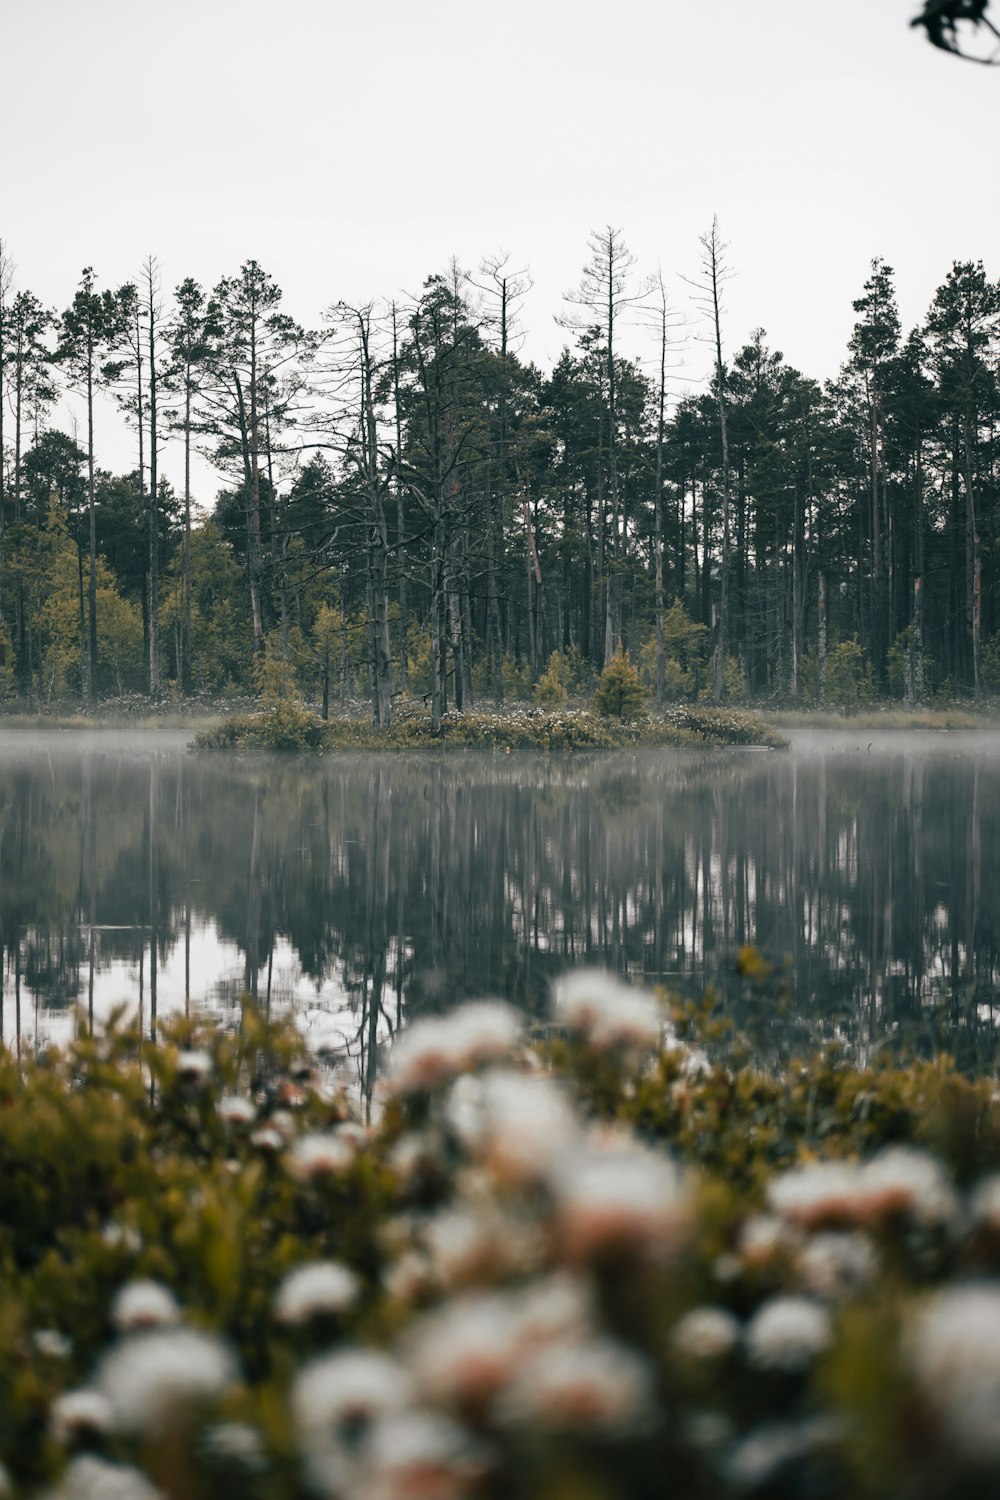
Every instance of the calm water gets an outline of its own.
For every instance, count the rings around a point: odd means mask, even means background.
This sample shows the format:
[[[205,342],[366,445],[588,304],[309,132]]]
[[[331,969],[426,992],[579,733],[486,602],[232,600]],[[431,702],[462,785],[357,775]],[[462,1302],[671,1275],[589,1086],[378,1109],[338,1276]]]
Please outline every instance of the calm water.
[[[764,1049],[780,1050],[837,1033],[869,1053],[876,1046],[950,1047],[971,1063],[992,1056],[1000,951],[1000,735],[875,734],[861,731],[803,736],[791,752],[648,753],[610,757],[355,757],[323,761],[237,760],[185,753],[185,735],[0,734],[0,923],[3,1035],[24,1045],[68,1028],[76,1004],[100,1017],[121,1001],[142,1007],[144,1025],[185,1006],[229,1013],[244,988],[277,1011],[294,1007],[311,1036],[369,1072],[378,1045],[407,1018],[472,995],[502,992],[532,1012],[544,1009],[549,980],[573,962],[600,963],[697,994],[711,981]],[[735,954],[754,942],[776,966],[775,978],[756,993],[735,975]]]

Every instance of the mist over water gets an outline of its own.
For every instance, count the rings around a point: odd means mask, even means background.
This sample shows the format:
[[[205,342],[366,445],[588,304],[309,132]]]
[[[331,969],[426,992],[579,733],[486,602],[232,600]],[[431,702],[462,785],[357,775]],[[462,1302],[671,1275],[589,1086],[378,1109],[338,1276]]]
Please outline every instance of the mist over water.
[[[948,1048],[969,1065],[985,1065],[994,1053],[994,1005],[1000,961],[1000,736],[859,732],[798,735],[791,753],[659,752],[589,756],[410,755],[253,760],[186,753],[183,734],[6,734],[0,742],[0,922],[3,1036],[26,1044],[66,1033],[77,1005],[101,1018],[119,1001],[141,1009],[147,1029],[168,1011],[193,1007],[230,1017],[244,988],[274,1010],[294,1009],[310,1037],[370,1072],[379,1044],[410,1018],[473,996],[502,993],[531,1013],[544,1013],[550,980],[574,963],[596,963],[697,996],[710,982],[765,1056],[839,1036],[868,1056],[877,1047]],[[737,976],[736,955],[753,943],[776,968],[771,980],[756,988]]]

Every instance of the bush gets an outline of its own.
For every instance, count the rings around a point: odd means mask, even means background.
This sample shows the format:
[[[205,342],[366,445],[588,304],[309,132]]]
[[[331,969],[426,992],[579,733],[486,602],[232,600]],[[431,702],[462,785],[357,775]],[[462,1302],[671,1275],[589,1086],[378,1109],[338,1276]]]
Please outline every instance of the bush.
[[[560,708],[567,700],[568,695],[567,682],[567,669],[560,651],[554,651],[551,655],[546,669],[535,685],[532,696],[535,703],[545,708]]]
[[[594,697],[594,704],[599,714],[605,717],[628,720],[638,717],[646,712],[646,695],[640,681],[638,671],[620,651],[604,666]]]

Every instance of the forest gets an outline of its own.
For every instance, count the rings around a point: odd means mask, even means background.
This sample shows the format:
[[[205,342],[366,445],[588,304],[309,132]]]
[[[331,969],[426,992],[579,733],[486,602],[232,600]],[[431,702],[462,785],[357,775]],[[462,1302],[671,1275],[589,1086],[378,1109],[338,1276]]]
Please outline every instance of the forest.
[[[0,250],[0,690],[8,707],[36,708],[142,694],[154,699],[293,693],[321,707],[369,702],[374,724],[387,727],[401,698],[424,696],[436,729],[448,710],[530,696],[541,680],[582,693],[619,653],[632,660],[653,703],[683,699],[848,707],[867,700],[983,699],[1000,688],[1000,589],[994,540],[1000,515],[1000,289],[977,260],[954,262],[915,329],[902,328],[891,266],[876,257],[853,305],[853,326],[838,375],[823,382],[793,368],[759,328],[731,355],[724,292],[733,267],[717,222],[701,238],[697,271],[673,293],[661,273],[644,277],[618,228],[595,230],[565,304],[563,349],[548,372],[523,358],[531,275],[500,254],[470,272],[454,261],[411,298],[331,305],[316,330],[297,323],[273,277],[253,259],[209,289],[186,278],[170,293],[152,256],[135,282],[110,289],[87,267],[68,307],[52,310],[19,282],[8,250]],[[113,474],[99,460],[110,394],[135,433],[135,468]],[[679,384],[680,346],[696,336],[710,352],[706,379]],[[199,504],[192,492],[192,459],[207,456],[220,478],[213,504]],[[87,416],[73,432],[49,424],[64,391],[74,392]]]

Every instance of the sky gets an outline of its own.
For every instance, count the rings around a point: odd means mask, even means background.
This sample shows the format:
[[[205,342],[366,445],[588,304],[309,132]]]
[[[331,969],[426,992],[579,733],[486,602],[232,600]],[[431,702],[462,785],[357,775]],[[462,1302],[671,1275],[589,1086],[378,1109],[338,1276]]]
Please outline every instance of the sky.
[[[909,24],[918,0],[574,0],[509,0],[503,7],[474,0],[228,0],[0,0],[4,63],[0,235],[16,265],[16,283],[58,309],[68,305],[85,264],[109,287],[137,277],[147,255],[157,256],[167,291],[189,274],[209,286],[253,256],[285,289],[284,310],[313,327],[331,303],[410,293],[454,256],[469,269],[501,249],[534,280],[524,307],[525,355],[548,369],[569,336],[555,321],[586,260],[588,234],[606,224],[622,230],[642,274],[661,268],[676,311],[689,322],[673,390],[696,390],[709,358],[683,276],[697,273],[700,238],[717,215],[734,275],[726,289],[724,344],[732,354],[758,325],[802,372],[821,379],[837,373],[872,256],[894,265],[903,327],[918,322],[954,259],[983,258],[990,276],[1000,275],[1000,198],[995,189],[994,148],[1000,116],[1000,69],[977,68],[939,54]],[[109,405],[98,413],[98,462],[119,471],[134,466],[134,441]],[[204,464],[194,476],[199,500],[211,503],[218,480]],[[162,466],[179,487],[180,448]],[[631,350],[654,357],[636,328]]]

